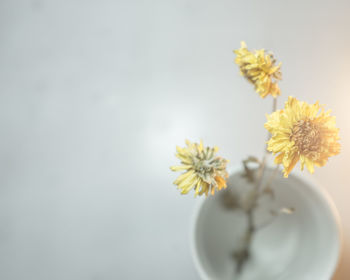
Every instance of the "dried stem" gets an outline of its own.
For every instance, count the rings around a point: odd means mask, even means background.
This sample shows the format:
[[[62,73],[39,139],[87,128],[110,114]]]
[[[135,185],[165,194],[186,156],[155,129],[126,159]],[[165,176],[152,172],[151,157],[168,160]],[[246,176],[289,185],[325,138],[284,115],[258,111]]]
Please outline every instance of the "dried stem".
[[[278,173],[280,165],[279,163],[277,166],[276,164],[276,166],[269,178],[266,184],[266,186],[270,186],[273,181]]]
[[[245,211],[247,219],[247,230],[245,234],[244,243],[242,249],[234,253],[234,258],[236,261],[236,273],[239,274],[241,273],[244,266],[250,257],[250,251],[251,247],[252,239],[256,231],[269,224],[269,223],[259,227],[255,226],[254,217],[254,212],[257,207],[257,201],[263,193],[260,190],[262,184],[264,175],[266,167],[267,156],[268,154],[267,147],[265,147],[265,151],[260,165],[258,171],[256,183],[253,192],[255,191],[254,200],[250,207]],[[278,165],[270,177],[268,183],[269,184],[272,182],[278,170]],[[277,98],[273,98],[272,112],[276,111],[277,105]],[[270,138],[270,134],[268,132],[267,140]]]
[[[273,107],[272,112],[275,112],[277,109],[277,97],[274,97],[273,100]]]

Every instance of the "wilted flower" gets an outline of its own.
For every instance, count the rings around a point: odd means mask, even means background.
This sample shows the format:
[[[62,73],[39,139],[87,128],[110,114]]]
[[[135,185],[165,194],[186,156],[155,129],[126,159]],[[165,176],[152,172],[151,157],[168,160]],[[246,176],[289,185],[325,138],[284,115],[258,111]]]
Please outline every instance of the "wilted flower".
[[[186,171],[177,178],[174,183],[181,189],[181,194],[187,194],[192,189],[194,189],[196,195],[208,194],[209,192],[213,195],[216,190],[221,190],[222,188],[226,188],[226,183],[225,178],[229,177],[226,169],[226,165],[228,161],[215,155],[219,151],[217,147],[212,148],[203,146],[202,140],[199,144],[189,142],[191,141],[186,140],[187,147],[182,148],[178,147],[176,155],[181,161],[182,165],[170,167],[172,171]]]
[[[284,175],[286,178],[300,159],[301,171],[306,166],[310,173],[314,173],[314,165],[319,166],[324,166],[330,156],[337,155],[340,151],[339,137],[338,134],[339,129],[335,127],[335,117],[330,116],[330,111],[324,112],[324,109],[317,103],[310,105],[305,102],[302,102],[293,97],[289,97],[283,110],[279,110],[267,116],[267,121],[264,126],[273,135],[268,142],[268,150],[278,155],[275,159],[275,163],[280,164],[282,163],[284,167]]]
[[[280,93],[280,89],[277,83],[278,80],[281,80],[281,74],[280,70],[281,64],[275,65],[276,61],[272,53],[265,53],[265,50],[263,49],[252,52],[248,50],[245,42],[241,42],[241,48],[237,50],[234,50],[234,52],[237,56],[234,62],[239,65],[241,74],[251,83],[255,86],[255,90],[259,93],[262,98],[264,98],[268,95],[272,95],[273,97],[277,97]]]

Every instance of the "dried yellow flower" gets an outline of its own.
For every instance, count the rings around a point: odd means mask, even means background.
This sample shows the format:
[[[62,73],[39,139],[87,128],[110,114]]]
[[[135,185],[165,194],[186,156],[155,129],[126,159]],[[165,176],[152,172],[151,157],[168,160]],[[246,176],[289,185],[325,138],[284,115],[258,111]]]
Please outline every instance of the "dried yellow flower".
[[[199,144],[186,140],[187,147],[182,148],[180,147],[176,147],[177,151],[176,155],[181,161],[182,165],[170,167],[172,171],[186,171],[177,178],[174,183],[181,190],[181,194],[187,194],[191,189],[195,189],[195,195],[200,195],[205,194],[207,196],[209,192],[214,196],[215,190],[221,190],[222,188],[226,188],[226,183],[225,178],[229,177],[226,169],[226,165],[229,161],[214,155],[219,151],[217,147],[212,148],[203,146],[202,140]]]
[[[241,48],[237,50],[234,50],[234,52],[237,56],[235,62],[240,68],[241,75],[243,75],[248,81],[254,85],[257,93],[259,93],[262,98],[264,98],[268,95],[272,95],[273,97],[277,97],[280,93],[280,89],[277,83],[278,80],[281,80],[282,76],[280,71],[281,63],[275,65],[276,61],[272,53],[265,53],[265,50],[263,49],[252,52],[248,50],[245,42],[241,42]]]
[[[268,150],[274,154],[278,154],[275,159],[275,164],[283,164],[284,168],[284,175],[286,178],[300,159],[301,171],[306,166],[310,173],[314,173],[314,165],[319,166],[324,166],[330,156],[337,155],[340,151],[339,137],[338,135],[339,129],[335,127],[335,117],[330,115],[330,111],[325,112],[323,108],[317,102],[311,105],[300,101],[293,97],[289,97],[288,101],[285,104],[285,108],[277,111],[267,116],[267,121],[264,126],[272,135],[268,143]]]

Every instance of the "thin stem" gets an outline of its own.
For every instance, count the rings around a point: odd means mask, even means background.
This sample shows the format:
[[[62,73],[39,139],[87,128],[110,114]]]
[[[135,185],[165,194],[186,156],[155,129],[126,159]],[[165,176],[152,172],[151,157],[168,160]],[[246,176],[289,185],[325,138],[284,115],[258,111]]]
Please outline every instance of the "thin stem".
[[[277,99],[275,96],[273,99],[273,107],[272,112],[275,112],[277,109]]]
[[[266,160],[268,152],[267,148],[267,144],[265,150],[265,151],[262,162],[261,166],[261,170],[259,170],[258,179],[257,189],[259,189],[262,182],[262,178],[265,170],[266,164]],[[273,112],[275,112],[277,108],[277,98],[273,98],[272,111]],[[270,134],[268,131],[267,136],[267,142],[270,138]]]
[[[241,273],[244,266],[250,257],[250,251],[253,235],[256,229],[254,224],[253,215],[253,208],[250,209],[246,211],[246,212],[248,223],[247,231],[246,232],[244,238],[244,243],[242,249],[236,252],[235,251],[234,257],[236,261],[236,273],[239,274]]]
[[[257,183],[255,187],[255,190],[258,192],[262,183],[262,180],[264,173],[266,165],[267,156],[267,152],[265,152],[265,153],[262,160],[261,164],[258,171]]]
[[[235,253],[234,257],[236,260],[236,271],[239,275],[242,270],[244,265],[250,256],[250,249],[252,240],[254,233],[262,227],[266,225],[262,225],[259,227],[257,227],[254,222],[254,212],[257,206],[256,202],[259,198],[260,195],[263,195],[258,191],[261,187],[266,167],[267,156],[268,154],[267,145],[266,145],[262,161],[258,169],[257,182],[254,188],[256,195],[254,199],[254,202],[250,208],[246,210],[247,221],[248,223],[247,230],[245,236],[245,240],[243,248]],[[273,98],[272,112],[275,112],[277,108],[277,98]],[[274,177],[274,173],[277,173],[278,168],[276,168],[272,175],[269,179],[269,183],[271,183]],[[270,132],[267,136],[267,142],[270,137]]]
[[[268,153],[267,146],[266,144],[264,155],[263,158],[262,163],[259,169],[258,176],[257,184],[256,188],[258,191],[262,183],[262,178],[265,171],[267,156]],[[272,111],[273,112],[275,112],[277,108],[277,98],[273,98]],[[267,141],[268,141],[270,137],[270,133],[268,131],[267,136]]]
[[[276,164],[276,166],[269,178],[267,184],[266,182],[266,186],[270,186],[273,181],[278,173],[280,165],[279,163],[277,166]]]

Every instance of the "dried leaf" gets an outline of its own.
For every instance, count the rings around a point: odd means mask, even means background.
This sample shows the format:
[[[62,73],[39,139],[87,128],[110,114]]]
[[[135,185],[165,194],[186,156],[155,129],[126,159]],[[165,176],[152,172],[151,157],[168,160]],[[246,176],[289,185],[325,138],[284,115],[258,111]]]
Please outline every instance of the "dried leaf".
[[[264,194],[268,195],[273,199],[275,198],[275,194],[273,189],[269,186],[268,186],[264,188],[262,192]]]
[[[255,171],[257,170],[261,163],[260,162],[256,157],[250,156],[248,158],[242,161],[244,169],[242,176],[243,177],[247,179],[247,181],[253,183],[255,180]],[[255,167],[250,165],[252,164],[257,164],[258,166],[254,168]]]
[[[284,214],[289,214],[287,215],[292,214],[295,212],[295,208],[291,207],[283,207],[285,208],[281,208],[280,211],[280,212]]]

